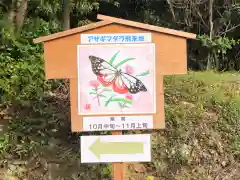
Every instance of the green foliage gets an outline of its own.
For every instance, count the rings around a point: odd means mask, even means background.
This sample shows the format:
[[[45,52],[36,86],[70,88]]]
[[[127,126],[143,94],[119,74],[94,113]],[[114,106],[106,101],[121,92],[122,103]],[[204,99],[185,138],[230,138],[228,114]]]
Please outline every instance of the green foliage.
[[[9,139],[9,135],[4,135],[0,137],[0,155],[1,159],[3,159],[6,152],[8,151],[10,142]]]
[[[0,40],[0,104],[6,108],[10,106],[13,110],[12,115],[13,121],[10,120],[9,134],[7,134],[1,139],[0,148],[1,155],[10,151],[19,157],[25,157],[43,142],[31,141],[26,134],[33,133],[33,126],[27,118],[22,119],[19,117],[14,115],[14,110],[25,107],[30,107],[34,108],[33,104],[43,101],[47,94],[51,89],[51,85],[55,85],[53,83],[45,82],[45,78],[43,66],[43,48],[39,45],[34,45],[32,42],[32,38],[51,32],[50,24],[40,19],[32,21],[28,19],[25,21],[24,30],[20,37],[15,34],[13,25],[2,19],[0,25],[1,33]],[[20,143],[16,146],[13,146],[12,143]],[[35,106],[35,113],[39,112]],[[44,114],[46,112],[40,112],[40,114]],[[20,138],[20,142],[17,140]]]
[[[120,51],[119,51],[115,53],[111,58],[109,62],[110,64],[114,64],[113,63],[116,58],[116,57]]]
[[[76,1],[72,1],[72,8],[82,15],[87,15],[93,11],[93,10],[97,10],[99,9],[99,5],[100,5],[98,1],[96,0],[87,0],[89,1],[83,0],[80,0]]]
[[[231,50],[235,45],[240,44],[240,39],[235,39],[226,37],[218,36],[220,37],[215,36],[213,40],[210,40],[210,37],[206,35],[202,35],[197,37],[198,40],[201,41],[202,45],[205,47],[206,47],[211,50],[217,50],[215,51],[219,53],[226,54],[227,52],[227,50]]]
[[[149,70],[147,71],[137,75],[135,76],[145,76],[149,74],[150,74]]]
[[[111,173],[111,169],[108,165],[107,167],[104,167],[102,173],[105,175],[111,175],[112,171]]]
[[[0,102],[3,103],[8,101],[13,103],[14,102],[24,102],[34,100],[40,100],[43,95],[44,91],[46,92],[49,90],[50,86],[44,82],[44,74],[42,52],[42,48],[38,45],[33,45],[30,40],[27,39],[29,36],[32,37],[42,33],[44,28],[44,24],[41,25],[39,30],[37,30],[32,33],[26,33],[24,38],[21,37],[17,39],[11,37],[15,37],[8,34],[13,34],[12,31],[2,30],[2,42],[6,42],[1,44],[0,49],[1,53],[0,58],[1,81],[0,92],[2,93]]]
[[[0,35],[1,44],[1,48],[3,48],[3,45],[7,43],[9,42],[7,41],[11,41],[15,42],[16,38],[14,32],[14,28],[11,23],[10,23],[5,19],[7,18],[2,18],[4,19],[0,19],[0,26],[1,30]]]
[[[204,47],[207,49],[208,53],[208,55],[212,56],[211,61],[215,62],[214,67],[216,67],[217,70],[221,70],[230,69],[232,68],[230,64],[234,64],[235,67],[240,67],[240,63],[238,61],[234,60],[229,60],[227,59],[228,53],[233,51],[235,47],[237,47],[240,43],[240,39],[225,37],[227,36],[216,36],[211,40],[209,36],[205,35],[200,35],[196,37],[201,43],[202,47]]]
[[[115,68],[117,68],[121,66],[127,62],[135,59],[136,58],[127,58],[123,60],[122,61],[115,65]]]

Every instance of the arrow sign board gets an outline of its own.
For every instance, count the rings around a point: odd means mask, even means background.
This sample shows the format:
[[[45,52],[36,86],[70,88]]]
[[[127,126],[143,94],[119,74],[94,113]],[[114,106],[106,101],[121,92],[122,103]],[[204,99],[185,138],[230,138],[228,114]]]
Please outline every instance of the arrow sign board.
[[[140,135],[116,135],[94,136],[81,136],[81,163],[88,163],[111,162],[151,162],[151,151],[150,134],[142,134]]]

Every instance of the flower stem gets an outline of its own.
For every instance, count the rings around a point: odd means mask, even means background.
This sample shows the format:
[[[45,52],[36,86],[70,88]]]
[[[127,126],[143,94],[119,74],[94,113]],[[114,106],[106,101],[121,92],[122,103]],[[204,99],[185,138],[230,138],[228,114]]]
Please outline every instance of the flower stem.
[[[97,86],[95,90],[96,90],[97,98],[99,107],[100,106],[100,102],[99,95],[97,91],[98,91],[98,90]]]
[[[100,100],[98,95],[97,98],[99,107],[100,105]]]

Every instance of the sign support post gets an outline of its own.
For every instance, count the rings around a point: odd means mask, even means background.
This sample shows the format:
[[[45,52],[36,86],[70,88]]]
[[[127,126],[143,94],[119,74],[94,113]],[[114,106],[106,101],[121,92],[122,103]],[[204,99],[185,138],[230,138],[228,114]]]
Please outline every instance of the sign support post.
[[[113,177],[114,180],[124,180],[124,164],[122,163],[112,163]],[[122,131],[114,131],[113,130],[112,135],[122,135]]]

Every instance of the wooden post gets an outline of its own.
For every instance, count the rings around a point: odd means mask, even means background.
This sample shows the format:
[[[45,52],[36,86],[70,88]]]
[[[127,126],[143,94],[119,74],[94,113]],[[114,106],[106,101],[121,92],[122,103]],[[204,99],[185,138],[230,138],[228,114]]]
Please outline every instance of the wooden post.
[[[112,163],[113,175],[113,180],[124,180],[124,164],[122,163]],[[122,135],[122,131],[114,131],[113,130],[112,135]]]

